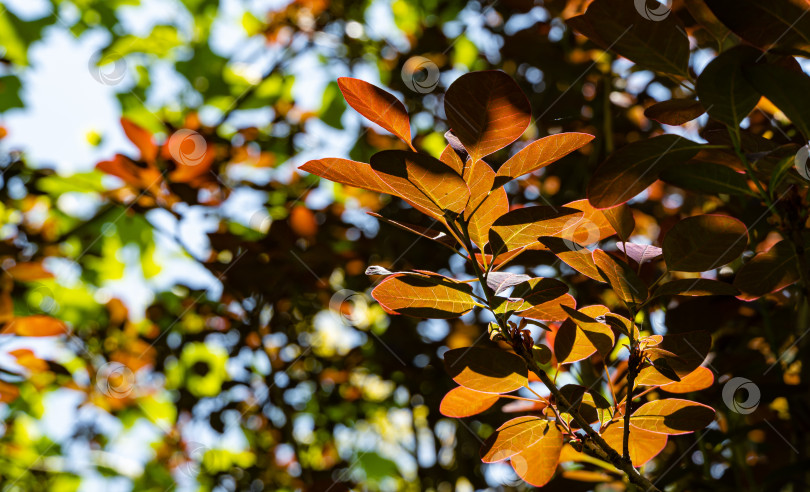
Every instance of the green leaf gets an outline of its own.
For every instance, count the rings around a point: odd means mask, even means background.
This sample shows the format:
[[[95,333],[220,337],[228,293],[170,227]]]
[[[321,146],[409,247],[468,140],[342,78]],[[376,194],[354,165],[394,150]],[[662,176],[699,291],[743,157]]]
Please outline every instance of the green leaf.
[[[682,164],[696,155],[702,146],[680,136],[668,134],[632,143],[611,154],[596,170],[589,183],[587,195],[590,202],[593,206],[600,209],[613,207],[626,202],[641,192],[658,179],[661,172],[673,166]]]
[[[736,34],[746,41],[763,49],[769,50],[773,48],[790,52],[810,51],[810,15],[806,15],[810,7],[802,0],[706,0],[706,4],[718,18]]]
[[[810,140],[810,92],[810,76],[801,71],[790,69],[779,65],[761,64],[744,67],[745,76],[754,87],[774,104],[785,114],[804,136],[804,140]],[[807,19],[810,23],[810,14]]]
[[[0,113],[4,112],[10,109],[19,108],[23,108],[24,104],[20,97],[21,83],[18,77],[11,75],[8,75],[0,77]]]
[[[485,393],[508,393],[528,384],[528,369],[524,360],[518,355],[500,350],[472,347],[449,350],[444,356],[444,364],[447,371],[455,382],[466,388]]]
[[[754,108],[761,97],[759,93],[747,80],[743,71],[743,65],[755,63],[762,55],[759,51],[748,46],[740,45],[722,53],[712,60],[699,76],[696,87],[698,96],[711,117],[731,127],[736,127]]]
[[[727,264],[740,256],[748,245],[748,235],[746,226],[738,220],[731,217],[720,215],[700,215],[687,218],[677,223],[666,235],[663,242],[663,249],[664,259],[669,271],[699,272],[711,270]]]
[[[660,174],[660,179],[668,183],[686,190],[708,194],[723,194],[745,196],[755,196],[750,188],[745,174],[739,173],[728,167],[723,165],[704,162],[698,163],[689,163],[679,166],[675,166],[665,170]]]
[[[689,43],[682,26],[675,15],[657,14],[648,10],[646,15],[639,14],[633,2],[623,0],[594,0],[583,15],[568,19],[567,23],[595,43],[606,49],[611,50],[641,66],[660,72],[684,76],[688,75]]]

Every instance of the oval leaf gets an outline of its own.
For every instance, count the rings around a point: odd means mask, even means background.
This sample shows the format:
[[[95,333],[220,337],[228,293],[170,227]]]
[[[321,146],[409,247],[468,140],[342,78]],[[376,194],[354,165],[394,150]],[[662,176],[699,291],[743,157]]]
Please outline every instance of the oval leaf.
[[[549,423],[546,431],[542,438],[533,444],[527,447],[517,454],[511,457],[510,463],[518,476],[528,483],[536,487],[542,487],[552,478],[559,462],[563,444],[563,436],[556,424]]]
[[[3,330],[4,333],[12,333],[19,336],[34,337],[45,337],[61,335],[67,333],[68,329],[64,322],[46,315],[30,315],[32,316],[18,317],[13,319]]]
[[[670,281],[661,285],[653,292],[652,297],[677,295],[692,296],[731,295],[736,295],[740,292],[732,285],[727,283],[714,280],[699,278],[694,279],[678,279]]]
[[[485,442],[480,450],[481,460],[486,463],[493,463],[510,458],[543,438],[554,425],[543,418],[532,416],[522,416],[510,420],[501,425]]]
[[[748,235],[746,226],[738,220],[731,217],[719,215],[699,215],[682,220],[672,227],[665,237],[663,243],[663,249],[664,259],[670,271],[699,272],[715,269],[728,263],[739,257],[745,249],[748,243]]]
[[[739,298],[748,301],[756,299],[764,295],[781,290],[799,280],[799,273],[795,266],[796,262],[795,250],[789,240],[782,240],[765,252],[760,252],[739,269],[732,285],[742,292]]]
[[[516,178],[535,171],[556,161],[576,150],[588,144],[595,137],[589,134],[572,132],[552,135],[537,140],[528,145],[504,163],[498,170],[494,186],[499,187]]]
[[[395,274],[388,277],[375,287],[371,294],[388,313],[395,314],[401,314],[413,317],[449,319],[458,317],[473,309],[477,305],[471,296],[472,290],[471,286],[434,273],[427,277],[422,277],[403,274]]]
[[[617,296],[625,302],[639,304],[643,302],[647,299],[648,289],[646,285],[630,267],[622,261],[616,259],[604,251],[598,249],[593,252],[594,262],[599,271],[601,276],[606,279]]]
[[[673,382],[660,386],[660,389],[668,392],[677,394],[693,392],[705,389],[713,385],[715,380],[713,372],[709,369],[701,366],[691,373],[682,378],[681,381]]]
[[[759,93],[746,79],[742,67],[747,64],[754,63],[761,56],[761,52],[749,46],[740,45],[730,49],[722,53],[713,59],[700,75],[697,82],[697,93],[712,118],[732,127],[736,127],[754,108],[761,97]]]
[[[653,104],[645,109],[644,114],[649,118],[663,124],[674,126],[682,125],[698,117],[704,113],[705,109],[699,101],[692,99],[672,99]]]
[[[584,215],[581,211],[563,207],[557,209],[547,206],[530,206],[511,211],[497,219],[490,230],[489,242],[491,243],[493,254],[496,255],[532,244],[537,242],[539,237],[553,236],[562,232],[577,222]]]
[[[396,195],[377,175],[368,164],[346,159],[334,158],[322,158],[324,159],[311,160],[299,167],[299,169],[316,175],[334,182],[365,189],[377,192]]]
[[[711,407],[691,401],[678,399],[668,399],[649,402],[641,406],[631,415],[630,420],[631,427],[662,434],[675,435],[690,433],[704,428],[714,420],[715,412]]]
[[[654,347],[661,350],[655,354],[648,354],[651,360],[660,367],[649,366],[642,369],[636,379],[638,385],[664,385],[678,378],[682,379],[699,367],[705,359],[711,347],[712,340],[710,335],[704,331],[695,331],[681,334],[664,335],[660,343]],[[661,368],[670,375],[663,374]],[[668,353],[674,354],[674,357],[666,354]]]
[[[478,414],[490,408],[499,398],[498,394],[484,393],[460,386],[449,391],[442,400],[440,404],[440,413],[445,416],[455,418],[462,418]]]
[[[474,162],[510,144],[519,138],[529,125],[531,117],[531,108],[528,100],[514,80],[503,71],[493,70],[467,73],[458,78],[447,90],[444,101],[445,111],[448,122],[453,132],[469,153]]]
[[[339,77],[338,84],[340,89],[348,104],[359,113],[374,123],[395,135],[402,140],[411,145],[411,132],[408,114],[404,105],[394,96],[388,92],[367,82],[358,79],[347,77]]]
[[[499,350],[471,347],[449,350],[444,357],[444,365],[453,380],[460,385],[472,390],[487,393],[507,393],[520,388],[528,384],[528,369],[524,360],[519,355]]]
[[[631,425],[628,447],[631,460],[634,467],[640,467],[655,457],[663,450],[667,443],[668,439],[665,434],[651,432],[636,428]],[[623,442],[624,422],[619,420],[606,428],[602,433],[603,439],[619,454],[623,454]]]

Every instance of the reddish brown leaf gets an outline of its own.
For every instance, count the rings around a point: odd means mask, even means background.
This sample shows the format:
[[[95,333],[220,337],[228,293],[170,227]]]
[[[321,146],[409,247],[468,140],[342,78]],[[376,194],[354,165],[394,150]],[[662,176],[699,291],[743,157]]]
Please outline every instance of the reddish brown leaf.
[[[404,105],[394,96],[388,92],[364,81],[348,77],[342,77],[337,79],[339,87],[348,104],[359,113],[374,123],[395,135],[402,140],[411,145],[411,132],[408,113]]]
[[[583,213],[577,210],[563,207],[557,208],[542,206],[532,206],[513,210],[497,219],[491,228],[489,239],[493,252],[496,256],[504,252],[524,247],[537,242],[539,237],[553,236],[562,232],[582,217]]]
[[[596,320],[595,318],[606,314],[610,311],[607,307],[598,305],[584,307],[576,310],[563,306],[562,309],[567,313],[569,317],[585,335],[589,342],[593,345],[603,358],[606,358],[612,350],[615,343],[615,337],[610,327],[605,323]]]
[[[673,382],[660,386],[660,389],[672,393],[681,394],[706,389],[714,384],[714,373],[706,367],[701,366],[691,373],[685,376],[679,382]]]
[[[506,191],[500,188],[491,191],[495,173],[485,161],[479,159],[472,167],[465,179],[470,189],[470,199],[464,211],[464,218],[469,221],[468,230],[473,243],[482,251],[487,243],[489,232],[495,220],[509,211],[509,203]]]
[[[593,253],[594,262],[603,278],[607,279],[611,287],[618,297],[625,302],[639,304],[643,302],[647,299],[648,289],[646,285],[628,265],[601,250],[597,249]]]
[[[632,427],[652,432],[671,435],[676,435],[690,433],[704,428],[714,420],[715,412],[711,407],[691,401],[678,399],[666,399],[646,403],[636,410],[630,417],[630,423]]]
[[[18,263],[13,266],[5,269],[6,271],[15,281],[28,282],[53,278],[53,274],[45,269],[42,262],[27,262],[23,263]]]
[[[338,183],[382,193],[391,194],[395,194],[377,175],[368,164],[346,159],[334,158],[323,158],[325,159],[310,160],[298,168],[307,172]]]
[[[447,145],[441,155],[440,158],[441,161],[450,167],[463,177],[465,173],[465,164],[451,145]]]
[[[578,272],[588,277],[601,282],[605,282],[595,265],[591,251],[576,243],[555,237],[541,238],[540,242],[545,246],[562,261]]]
[[[450,127],[469,153],[474,162],[508,145],[518,139],[529,125],[531,117],[531,110],[528,100],[519,87],[510,76],[501,71],[494,70],[468,73],[458,78],[447,90],[444,101],[446,115]]]
[[[760,252],[740,268],[734,280],[733,286],[743,293],[737,297],[743,300],[750,301],[770,293],[776,292],[798,281],[799,273],[796,267],[796,260],[795,251],[790,241],[782,240],[764,252]]]
[[[580,324],[588,326],[588,332],[581,328],[575,320],[571,318],[571,313],[577,311],[570,308],[562,307],[567,317],[554,335],[554,353],[558,363],[563,364],[572,363],[587,358],[597,352],[597,346],[593,343],[592,338],[601,348],[600,353],[609,352],[608,344],[611,349],[615,338],[610,328],[606,325],[599,327],[593,325],[587,320],[607,314],[610,309],[600,305],[594,305],[581,308],[583,316],[576,316],[581,319]]]
[[[576,308],[576,301],[569,293],[563,296],[547,302],[535,305],[531,308],[518,313],[518,316],[543,321],[562,321],[567,318],[567,313],[561,308],[564,306],[572,308]]]
[[[699,272],[715,269],[728,263],[739,257],[745,249],[748,243],[748,235],[746,226],[740,221],[732,217],[720,215],[700,215],[683,219],[670,229],[664,239],[662,247],[665,261],[670,271]]]
[[[653,104],[645,109],[644,115],[651,119],[663,124],[676,126],[684,124],[702,115],[706,111],[699,101],[692,99],[672,99]]]
[[[44,315],[30,315],[32,316],[18,317],[13,319],[3,330],[4,333],[13,333],[19,336],[36,337],[44,337],[61,335],[67,333],[67,326],[60,320]]]
[[[469,311],[477,305],[471,296],[472,290],[469,284],[459,282],[437,274],[433,274],[429,277],[421,277],[404,274],[389,275],[372,292],[372,296],[389,313],[421,318],[441,318],[448,319],[457,317]]]
[[[387,150],[375,154],[371,159],[371,167],[380,179],[397,195],[419,210],[438,219],[443,219],[444,211],[450,211],[458,214],[464,210],[470,196],[470,191],[464,180],[450,167],[429,155],[397,150]]]
[[[9,403],[15,400],[19,395],[19,391],[18,387],[12,384],[0,381],[0,403]]]
[[[603,211],[592,207],[587,199],[581,199],[564,205],[564,207],[582,211],[583,215],[578,219],[572,219],[562,232],[554,236],[579,245],[587,246],[602,240],[617,233]]]
[[[528,384],[528,369],[524,360],[519,355],[499,350],[470,347],[450,350],[444,354],[444,364],[447,371],[455,382],[469,389],[486,393],[507,393],[520,388]]]
[[[494,185],[501,186],[510,181],[525,174],[531,173],[556,161],[589,143],[595,136],[583,133],[562,133],[545,137],[535,141],[528,145],[504,163],[498,170]]]
[[[125,118],[121,118],[121,124],[126,135],[133,144],[139,149],[142,160],[148,163],[154,163],[158,152],[158,146],[154,141],[151,133],[144,128]]]
[[[730,295],[736,295],[740,292],[732,285],[721,281],[700,278],[694,279],[678,279],[667,282],[661,285],[653,291],[652,297],[678,295],[691,296]]]
[[[440,404],[440,413],[445,416],[455,418],[462,418],[478,414],[490,408],[499,398],[498,394],[484,393],[460,386],[449,391],[442,400]]]
[[[370,215],[376,218],[394,226],[432,240],[438,242],[451,246],[456,246],[456,240],[442,231],[426,227],[410,224],[403,223],[391,220],[373,212],[366,212]]]

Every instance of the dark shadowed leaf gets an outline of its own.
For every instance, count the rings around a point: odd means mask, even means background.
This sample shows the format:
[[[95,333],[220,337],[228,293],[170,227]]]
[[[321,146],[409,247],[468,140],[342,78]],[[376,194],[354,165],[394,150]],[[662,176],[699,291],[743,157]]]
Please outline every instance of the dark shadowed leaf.
[[[486,393],[508,393],[524,386],[528,383],[528,369],[524,360],[516,354],[493,349],[472,347],[449,350],[444,356],[444,364],[447,371],[455,382],[469,389]]]
[[[562,133],[545,137],[535,141],[528,145],[504,163],[498,170],[494,185],[498,187],[520,176],[533,172],[554,162],[589,143],[595,136],[583,133]]]
[[[810,76],[801,71],[793,70],[782,66],[770,64],[762,64],[744,67],[745,76],[754,87],[774,104],[785,114],[804,136],[804,140],[810,140],[810,98],[806,96],[810,93]],[[810,23],[810,15],[806,15],[805,20]]]
[[[568,317],[561,325],[554,335],[554,353],[558,363],[563,364],[572,363],[587,358],[597,352],[597,346],[593,341],[599,345],[599,353],[604,354],[609,352],[608,344],[612,347],[614,338],[612,330],[606,325],[598,326],[590,325],[590,320],[595,321],[594,317],[602,316],[610,311],[607,307],[599,305],[593,305],[580,309],[581,313],[567,307],[561,307]],[[571,315],[573,312],[580,319],[580,323],[576,322]],[[584,330],[580,325],[588,325],[588,331]]]
[[[649,354],[650,359],[655,363],[660,360],[659,367],[645,367],[640,371],[636,381],[641,385],[657,385],[666,384],[676,379],[670,373],[670,378],[661,373],[660,368],[665,368],[679,378],[684,378],[702,364],[711,347],[711,337],[706,331],[694,331],[681,334],[674,334],[664,335],[662,341],[653,348],[661,350],[654,354]]]
[[[471,296],[472,290],[471,286],[437,274],[427,278],[403,274],[390,275],[384,280],[372,291],[372,295],[388,313],[399,314],[422,318],[455,318],[469,311],[477,305]]]
[[[661,12],[655,9],[647,8],[646,15],[642,16],[637,10],[633,2],[618,0],[595,0],[588,8],[585,14],[568,19],[567,23],[576,30],[603,48],[611,50],[642,66],[656,71],[684,76],[688,73],[689,41],[683,33],[683,28],[675,15],[669,15],[668,9],[662,7]]]
[[[737,295],[739,292],[735,287],[727,283],[708,279],[699,278],[695,279],[678,279],[667,282],[661,285],[652,293],[652,297],[677,295],[692,296],[731,295]]]
[[[648,291],[646,284],[639,278],[635,271],[622,261],[616,259],[604,251],[598,249],[593,252],[594,262],[602,277],[606,279],[617,296],[625,302],[638,304],[643,302],[647,299]]]
[[[810,7],[802,0],[772,0],[768,1],[752,0],[705,0],[708,6],[721,22],[743,39],[763,49],[778,48],[789,51],[810,51],[810,15],[806,15]]]
[[[736,127],[754,108],[761,97],[759,93],[747,80],[743,72],[744,65],[753,63],[761,56],[761,52],[749,46],[740,45],[725,51],[712,60],[699,76],[697,83],[697,94],[711,117],[732,127]]]
[[[632,427],[652,432],[671,435],[685,434],[703,429],[714,420],[715,412],[711,407],[691,401],[678,399],[668,399],[649,402],[638,408],[630,417],[630,423]]]
[[[682,125],[698,117],[704,113],[705,109],[699,101],[692,99],[672,99],[653,104],[645,109],[644,114],[649,118],[663,124],[675,126]]]
[[[408,114],[404,105],[396,97],[384,90],[362,80],[346,77],[342,77],[337,79],[339,87],[348,104],[362,115],[407,143],[411,145],[411,132]]]
[[[498,394],[484,393],[460,386],[449,391],[441,401],[439,410],[442,415],[454,418],[462,418],[478,414],[490,408],[499,398]]]
[[[741,292],[739,298],[748,301],[756,299],[764,295],[783,289],[799,280],[799,272],[796,266],[796,260],[795,251],[790,241],[782,240],[765,252],[760,252],[740,268],[732,284]]]
[[[604,359],[611,352],[615,343],[615,337],[611,328],[606,324],[595,319],[608,313],[609,309],[607,307],[598,305],[584,307],[577,310],[571,309],[563,306],[562,308],[569,316],[569,317],[585,335],[590,342]]]
[[[370,215],[376,218],[394,226],[432,240],[451,246],[456,246],[456,240],[441,231],[427,227],[410,224],[406,224],[391,220],[373,212],[366,212]]]
[[[445,210],[457,213],[463,211],[470,195],[469,188],[462,178],[450,167],[429,155],[397,150],[387,150],[375,154],[371,159],[371,167],[377,175],[393,192],[418,209],[437,218],[442,218]]]
[[[710,194],[724,194],[746,196],[751,196],[755,195],[751,190],[745,175],[723,165],[705,162],[689,163],[683,165],[671,167],[663,171],[660,175],[661,180],[689,191]]]
[[[590,202],[596,208],[610,208],[624,203],[640,193],[658,179],[661,172],[669,167],[683,163],[695,156],[700,149],[701,145],[677,135],[664,135],[632,143],[611,154],[596,170],[589,183],[587,195]]]
[[[547,206],[532,206],[513,210],[497,219],[491,228],[489,239],[493,252],[496,256],[502,253],[526,246],[537,242],[539,237],[557,235],[574,224],[584,215],[581,211],[563,207],[555,208]]]
[[[631,208],[625,204],[607,209],[603,209],[602,212],[621,240],[626,242],[632,234],[635,228],[635,220]]]
[[[447,90],[444,101],[445,111],[451,129],[469,153],[474,162],[510,144],[519,138],[528,126],[531,118],[531,109],[528,100],[514,80],[503,71],[494,70],[467,73],[458,78]]]
[[[524,300],[524,305],[522,309],[527,309],[531,306],[535,306],[542,305],[560,298],[568,292],[568,286],[562,282],[558,280],[550,278],[542,278],[538,277],[529,279],[521,283],[516,285],[512,293],[512,297],[519,298]]]
[[[707,214],[686,218],[674,225],[666,235],[663,242],[663,249],[664,259],[670,271],[699,272],[715,269],[728,263],[739,257],[747,247],[748,241],[748,235],[746,226],[738,220],[728,216]]]

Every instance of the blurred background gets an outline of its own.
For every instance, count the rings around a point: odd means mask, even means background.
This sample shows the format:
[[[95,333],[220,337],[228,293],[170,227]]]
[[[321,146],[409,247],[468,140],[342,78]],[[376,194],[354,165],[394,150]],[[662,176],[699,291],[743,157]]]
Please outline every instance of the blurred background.
[[[558,205],[583,198],[588,175],[612,149],[657,133],[680,133],[697,141],[706,116],[680,127],[663,127],[643,116],[646,105],[689,93],[676,82],[607,53],[566,26],[563,20],[583,11],[587,1],[321,0],[5,0],[0,3],[0,249],[2,318],[44,314],[66,321],[69,334],[53,338],[0,337],[0,478],[3,490],[108,491],[220,490],[436,490],[526,489],[507,464],[482,465],[477,447],[503,419],[486,413],[467,420],[446,419],[437,412],[441,397],[454,386],[440,365],[443,352],[485,340],[486,326],[479,312],[448,322],[387,316],[368,294],[374,283],[363,272],[372,263],[394,270],[421,268],[464,277],[464,264],[427,242],[367,215],[369,211],[417,224],[421,216],[396,199],[319,180],[295,169],[312,157],[347,157],[366,162],[374,152],[404,145],[379,127],[367,125],[343,100],[335,79],[350,75],[389,89],[409,107],[418,147],[437,156],[445,147],[442,94],[459,75],[474,70],[500,68],[515,78],[532,101],[535,122],[511,151],[536,138],[561,131],[587,132],[598,136],[589,147],[507,188],[515,204],[543,199]],[[779,405],[766,408],[770,424],[742,422],[731,430],[714,425],[705,435],[677,437],[647,471],[667,472],[660,484],[698,491],[717,478],[730,488],[752,483],[752,473],[773,476],[793,458],[779,436]],[[650,243],[684,211],[748,206],[742,201],[723,204],[658,183],[636,200],[636,241]],[[669,329],[757,325],[758,315],[730,300],[692,305],[657,319]],[[620,476],[570,470],[549,483],[550,490],[624,490]],[[672,6],[692,40],[691,68],[698,73],[716,52],[679,1]],[[720,349],[731,354],[728,365],[765,356],[737,332],[728,332]],[[544,276],[560,276],[560,265],[539,253],[525,256],[515,268]],[[578,299],[598,301],[600,293],[577,285]],[[718,389],[704,398],[724,412]],[[781,385],[782,368],[769,374]]]

